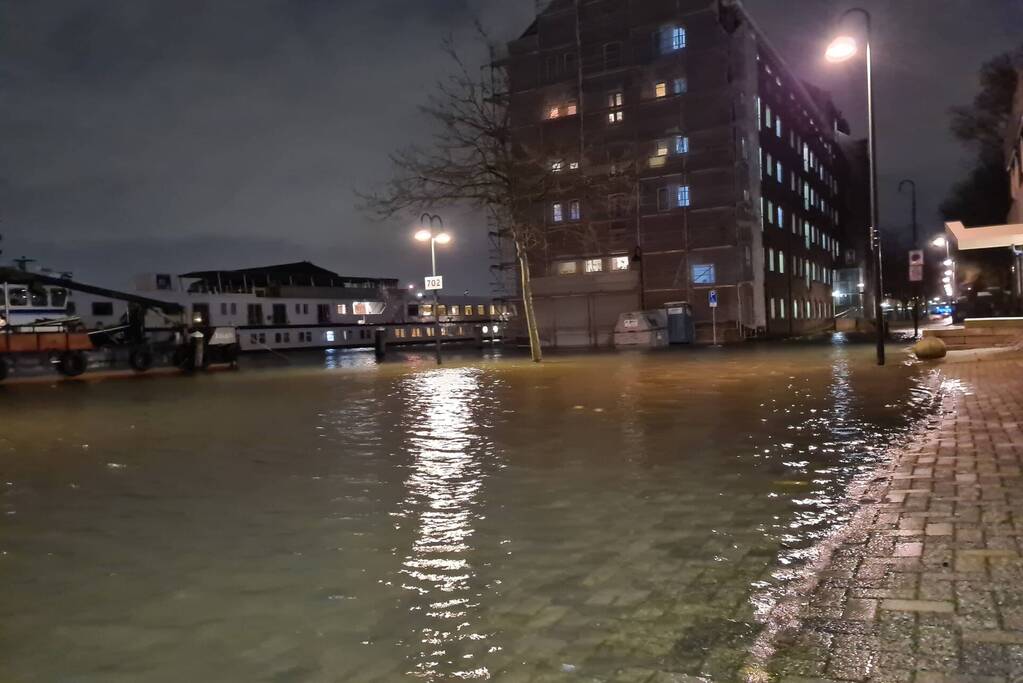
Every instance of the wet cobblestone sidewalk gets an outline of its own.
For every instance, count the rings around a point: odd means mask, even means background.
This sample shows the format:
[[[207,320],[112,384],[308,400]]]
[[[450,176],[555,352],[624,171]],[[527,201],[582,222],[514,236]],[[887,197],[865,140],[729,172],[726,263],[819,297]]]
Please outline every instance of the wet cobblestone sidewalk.
[[[800,625],[783,629],[776,642],[778,650],[768,666],[772,679],[794,683],[804,681],[914,681],[920,683],[1023,681],[1023,383],[1023,360],[1002,361],[943,366],[945,394],[937,427],[921,433],[903,448],[888,472],[872,480],[861,494],[861,508],[818,575],[816,586],[797,601]]]

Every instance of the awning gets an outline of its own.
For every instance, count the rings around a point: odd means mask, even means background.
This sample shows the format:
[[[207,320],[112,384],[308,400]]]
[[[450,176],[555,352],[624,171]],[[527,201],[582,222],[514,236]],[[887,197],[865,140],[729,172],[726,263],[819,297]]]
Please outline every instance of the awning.
[[[1023,224],[1014,224],[967,228],[960,222],[945,222],[945,228],[956,239],[958,250],[966,250],[1003,247],[1023,247]]]

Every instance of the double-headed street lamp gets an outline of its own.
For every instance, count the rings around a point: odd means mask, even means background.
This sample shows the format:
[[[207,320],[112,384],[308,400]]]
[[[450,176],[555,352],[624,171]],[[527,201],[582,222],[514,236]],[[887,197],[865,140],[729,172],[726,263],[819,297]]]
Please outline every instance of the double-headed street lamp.
[[[451,235],[444,232],[443,219],[438,215],[423,213],[420,218],[421,227],[414,235],[415,239],[421,241],[429,241],[431,248],[431,259],[432,275],[435,279],[437,275],[436,260],[436,244],[447,244],[451,242]],[[441,344],[440,337],[438,288],[433,288],[433,307],[436,364],[441,365]],[[434,229],[435,222],[438,227]]]
[[[883,291],[881,246],[879,224],[876,158],[876,133],[875,129],[873,76],[872,71],[871,16],[867,10],[860,8],[852,8],[841,15],[840,26],[853,13],[861,14],[865,22],[864,47],[867,87],[868,139],[868,152],[870,183],[871,237],[873,256],[875,297],[874,306],[877,331],[876,348],[878,365],[885,365],[884,332],[884,322],[882,306]],[[835,36],[827,48],[825,55],[826,60],[833,63],[845,62],[859,52],[859,41],[851,34],[843,32]]]

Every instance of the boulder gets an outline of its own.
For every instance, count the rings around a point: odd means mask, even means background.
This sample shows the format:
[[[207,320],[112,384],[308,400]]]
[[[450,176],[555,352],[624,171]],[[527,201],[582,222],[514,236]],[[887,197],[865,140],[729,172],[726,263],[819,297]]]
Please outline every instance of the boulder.
[[[939,359],[945,357],[947,352],[947,348],[944,342],[938,337],[924,337],[913,346],[913,351],[919,360],[924,360]]]

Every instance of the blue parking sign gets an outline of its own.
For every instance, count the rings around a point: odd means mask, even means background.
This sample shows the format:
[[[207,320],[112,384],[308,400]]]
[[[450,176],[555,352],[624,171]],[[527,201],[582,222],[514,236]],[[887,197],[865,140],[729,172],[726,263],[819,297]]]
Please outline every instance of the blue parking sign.
[[[709,290],[709,306],[712,308],[716,308],[718,305],[718,296],[716,290]]]

